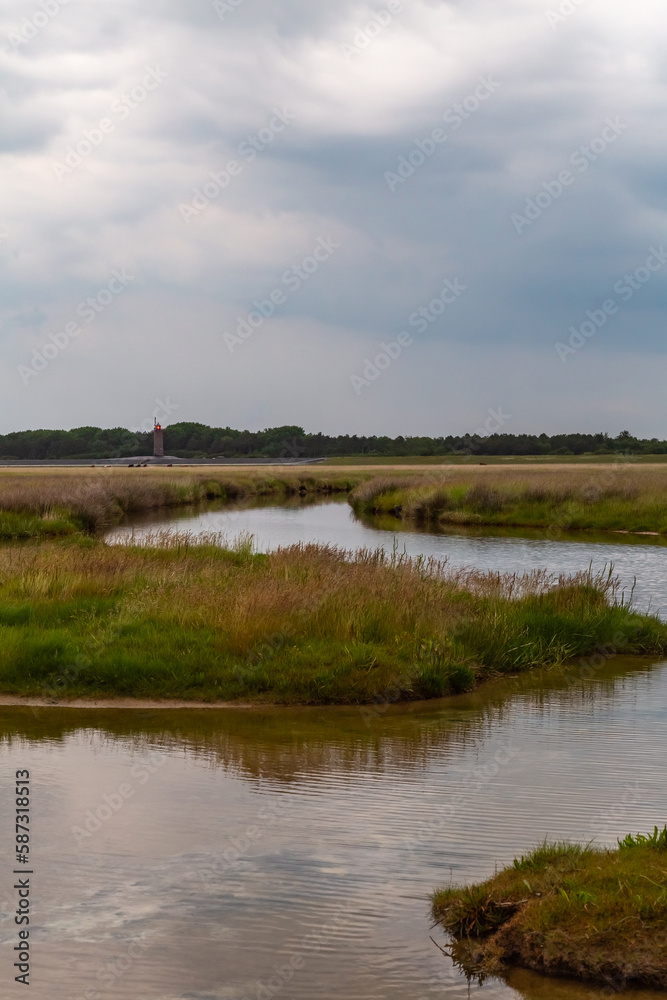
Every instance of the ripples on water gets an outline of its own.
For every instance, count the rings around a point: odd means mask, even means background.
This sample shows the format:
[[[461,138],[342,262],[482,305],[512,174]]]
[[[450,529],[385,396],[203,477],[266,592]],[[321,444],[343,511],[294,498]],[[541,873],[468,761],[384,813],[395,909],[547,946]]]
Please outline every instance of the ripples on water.
[[[28,766],[33,774],[35,895],[33,997],[37,1000],[92,1000],[90,990],[125,1000],[249,1000],[279,996],[287,1000],[417,1000],[468,997],[469,987],[429,938],[446,943],[440,931],[430,927],[429,894],[438,884],[484,878],[545,836],[614,844],[616,837],[664,823],[667,665],[617,660],[600,671],[596,679],[567,686],[554,672],[491,685],[472,695],[436,703],[396,707],[367,725],[359,712],[349,709],[182,712],[27,710],[0,710],[2,801],[10,801],[14,770]],[[667,608],[667,570],[662,547],[602,540],[560,541],[498,533],[428,534],[394,523],[401,549],[487,569],[574,572],[613,561],[627,587],[637,575],[637,605]],[[324,541],[346,548],[392,546],[394,534],[356,520],[345,503],[297,504],[148,518],[110,534],[165,528],[254,534],[258,550],[304,541]],[[547,980],[519,969],[508,978],[469,989],[492,1000],[584,1000],[591,988]],[[4,982],[11,982],[12,900],[3,895],[0,935]],[[101,827],[87,837],[84,823],[100,810]]]
[[[14,770],[29,766],[34,776],[35,951],[33,996],[39,1000],[83,1000],[86,989],[129,1000],[240,1000],[272,995],[299,1000],[414,1000],[442,996],[464,1000],[469,988],[430,939],[446,944],[441,932],[430,927],[428,894],[439,884],[485,877],[545,836],[611,843],[630,830],[646,830],[665,819],[665,765],[667,664],[616,660],[592,680],[569,686],[554,672],[491,685],[468,697],[394,708],[367,726],[358,710],[346,709],[171,711],[1,710],[3,801],[10,801]],[[510,986],[496,980],[470,990],[494,1000],[583,1000],[592,990],[517,971]],[[90,838],[72,833],[123,786],[133,791]],[[10,981],[11,916],[0,923],[5,981]],[[133,945],[130,968],[117,975],[106,964],[125,960]]]

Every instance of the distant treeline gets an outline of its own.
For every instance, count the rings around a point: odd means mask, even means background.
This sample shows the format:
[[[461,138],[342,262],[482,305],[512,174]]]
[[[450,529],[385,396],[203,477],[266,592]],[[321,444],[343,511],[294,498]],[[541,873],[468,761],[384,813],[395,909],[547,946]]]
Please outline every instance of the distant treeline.
[[[404,437],[308,434],[299,426],[286,426],[255,432],[210,427],[201,423],[179,422],[164,429],[165,453],[182,458],[213,457],[238,458],[244,457],[297,459],[301,458],[369,456],[512,455],[522,456],[604,454],[667,454],[667,441],[635,438],[626,430],[613,439],[604,433],[547,435],[503,434],[432,437]],[[83,426],[69,431],[41,430],[16,432],[0,436],[0,459],[98,459],[128,457],[153,454],[152,433],[133,432],[123,428],[104,429]]]

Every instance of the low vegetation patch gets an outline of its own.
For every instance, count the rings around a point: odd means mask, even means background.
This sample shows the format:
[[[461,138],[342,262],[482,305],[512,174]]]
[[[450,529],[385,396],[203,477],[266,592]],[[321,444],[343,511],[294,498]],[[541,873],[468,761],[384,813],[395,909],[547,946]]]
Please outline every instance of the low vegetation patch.
[[[75,530],[96,534],[128,515],[213,501],[226,502],[268,498],[277,499],[347,493],[357,515],[394,515],[416,524],[450,526],[486,525],[547,528],[553,531],[588,529],[667,533],[667,469],[620,465],[603,471],[570,467],[566,470],[502,468],[450,469],[439,473],[397,469],[379,476],[371,469],[343,470],[332,468],[177,468],[157,467],[0,470],[0,540],[70,533]]]
[[[601,472],[572,468],[565,472],[546,469],[527,472],[515,470],[479,470],[476,475],[456,470],[443,475],[415,476],[410,480],[377,477],[356,487],[350,495],[350,502],[357,514],[392,514],[414,522],[429,525],[472,525],[542,527],[558,530],[587,529],[667,533],[667,471],[624,467]]]
[[[43,515],[0,510],[0,540],[11,540],[56,537],[74,534],[79,530],[76,523],[67,512],[58,513],[52,510],[46,510]]]
[[[125,515],[213,501],[231,501],[255,497],[284,497],[348,492],[365,477],[361,474],[351,477],[315,470],[230,470],[208,469],[197,472],[187,469],[137,468],[59,469],[0,470],[0,540],[72,534],[73,530],[94,533],[115,524]]]
[[[328,546],[302,545],[258,555],[247,538],[229,547],[222,538],[166,534],[150,536],[145,544],[112,545],[79,535],[64,540],[0,546],[0,692],[51,697],[97,695],[322,704],[424,699],[469,690],[486,678],[555,663],[596,650],[649,653],[667,650],[667,626],[616,601],[617,586],[609,575],[553,578],[543,572],[521,576],[448,569],[445,564],[376,551],[345,552]]]
[[[433,897],[433,916],[453,936],[452,958],[470,978],[499,975],[510,966],[520,966],[544,973],[606,983],[617,991],[628,985],[667,989],[667,827],[649,834],[625,837],[616,850],[564,843],[544,844],[478,886],[438,890]]]

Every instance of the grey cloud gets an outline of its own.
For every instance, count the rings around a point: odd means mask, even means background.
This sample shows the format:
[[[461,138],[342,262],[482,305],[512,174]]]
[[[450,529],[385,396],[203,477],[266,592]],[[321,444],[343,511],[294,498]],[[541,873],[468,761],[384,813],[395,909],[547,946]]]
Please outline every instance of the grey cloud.
[[[556,5],[413,2],[348,62],[340,49],[387,3],[312,4],[309,0],[244,0],[221,20],[212,4],[166,0],[149,8],[135,0],[102,6],[70,1],[30,43],[2,57],[4,121],[0,197],[0,252],[0,382],[7,405],[4,429],[44,423],[72,425],[96,422],[91,407],[112,425],[144,419],[144,410],[124,416],[135,397],[169,391],[191,418],[231,424],[299,423],[311,429],[436,433],[469,431],[492,404],[506,403],[526,431],[607,427],[613,409],[602,391],[581,396],[597,365],[607,385],[624,376],[630,343],[638,358],[623,407],[638,420],[632,429],[653,434],[659,407],[642,414],[641,372],[653,388],[662,363],[667,267],[653,276],[575,359],[562,366],[552,345],[594,308],[627,270],[637,268],[664,228],[663,66],[667,30],[653,22],[649,0],[637,0],[629,28],[625,8],[589,0],[561,27],[550,29],[544,13]],[[78,302],[103,284],[112,267],[132,261],[142,279],[27,388],[15,372],[37,341],[67,321]],[[350,397],[349,376],[377,343],[400,332],[413,311],[430,301],[447,277],[467,283],[466,295],[415,339],[414,349],[359,401]],[[341,242],[341,249],[296,290],[237,355],[226,352],[222,334],[328,233]],[[631,126],[518,233],[512,221],[568,167],[574,150],[598,136],[607,118],[618,115]],[[113,117],[115,129],[60,182],[52,166],[105,116]],[[123,120],[111,113],[112,102],[158,63],[169,71],[167,79]],[[286,106],[297,117],[248,163],[238,144],[268,125],[273,108]],[[455,129],[442,121],[445,111],[473,94],[482,73],[495,77],[502,85]],[[241,171],[187,223],[179,209],[233,158]],[[440,126],[448,138],[391,192],[386,177]],[[12,1],[2,13],[1,36],[34,8]],[[640,26],[653,40],[636,54]]]

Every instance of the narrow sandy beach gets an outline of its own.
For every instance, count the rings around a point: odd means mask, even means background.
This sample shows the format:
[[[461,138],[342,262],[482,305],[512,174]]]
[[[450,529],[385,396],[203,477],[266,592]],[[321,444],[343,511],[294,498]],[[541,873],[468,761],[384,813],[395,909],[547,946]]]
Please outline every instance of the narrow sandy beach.
[[[261,707],[277,707],[268,704],[231,702],[209,702],[195,701],[140,699],[126,698],[98,699],[85,699],[61,700],[4,695],[0,697],[0,707],[16,706],[21,707],[101,709],[119,708],[128,709],[182,709],[186,708],[207,709],[249,709]]]

